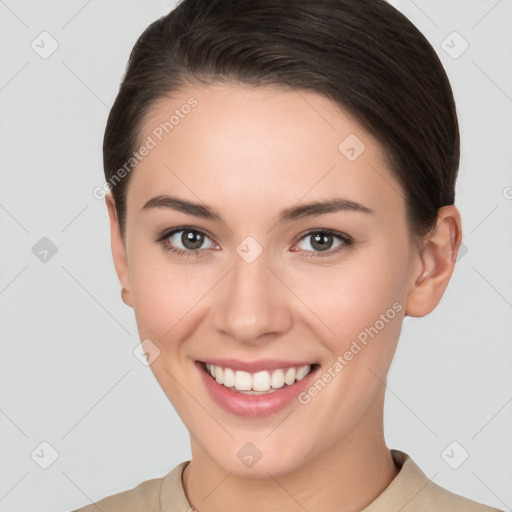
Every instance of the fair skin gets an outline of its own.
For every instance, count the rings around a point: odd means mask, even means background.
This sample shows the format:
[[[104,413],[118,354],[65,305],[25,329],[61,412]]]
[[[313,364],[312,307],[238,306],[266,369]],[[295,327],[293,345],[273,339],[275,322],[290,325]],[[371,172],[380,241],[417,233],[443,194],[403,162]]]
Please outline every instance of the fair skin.
[[[313,510],[325,512],[361,510],[378,497],[398,473],[383,437],[383,411],[386,376],[394,354],[404,316],[421,317],[431,312],[440,301],[452,274],[462,234],[459,212],[454,206],[441,207],[436,228],[427,236],[418,250],[409,240],[403,191],[387,166],[381,145],[345,112],[319,94],[214,83],[207,88],[191,85],[157,105],[144,121],[140,141],[193,95],[198,104],[132,171],[127,192],[126,238],[122,240],[111,195],[105,198],[110,216],[113,256],[125,303],[134,309],[141,341],[149,338],[161,351],[150,367],[190,433],[192,459],[181,477],[188,501],[198,512]],[[402,310],[305,406],[296,400],[274,414],[258,417],[241,417],[226,411],[213,400],[201,379],[195,361],[216,357],[251,361],[269,359],[310,361],[318,364],[320,376],[366,327],[372,326],[395,302]],[[186,226],[206,232],[197,258],[173,254],[155,240],[163,231]],[[337,197],[357,202],[373,212],[343,210],[277,223],[282,209]],[[166,207],[142,208],[148,200],[165,194],[209,206],[220,214],[223,221],[203,218]],[[331,248],[322,252],[305,233],[314,230],[342,232],[353,239],[354,245],[336,250],[344,241],[334,237]],[[350,162],[337,148],[349,134],[355,134],[367,147],[358,158]],[[249,264],[235,250],[247,236],[252,236],[264,251]],[[248,441],[257,447],[262,457],[252,468],[244,465],[236,454]],[[180,234],[167,238],[166,245],[187,251]]]

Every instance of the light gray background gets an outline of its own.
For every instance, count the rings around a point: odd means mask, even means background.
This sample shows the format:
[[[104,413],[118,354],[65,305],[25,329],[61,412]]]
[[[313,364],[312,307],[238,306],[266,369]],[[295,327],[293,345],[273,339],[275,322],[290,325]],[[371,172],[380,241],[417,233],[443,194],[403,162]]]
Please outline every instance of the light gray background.
[[[150,371],[131,353],[139,342],[133,312],[122,303],[112,261],[105,204],[92,196],[94,187],[103,185],[101,145],[107,114],[114,99],[130,51],[138,35],[152,21],[170,9],[167,1],[102,0],[50,1],[0,0],[0,144],[0,309],[1,342],[0,351],[0,510],[6,512],[66,511],[132,487],[145,480],[161,476],[190,456],[188,434]],[[462,213],[465,245],[449,287],[439,307],[426,319],[406,318],[401,341],[389,375],[385,420],[387,445],[408,452],[431,479],[453,491],[504,510],[512,508],[512,269],[512,119],[512,0],[396,0],[392,2],[416,24],[436,48],[452,81],[460,116],[462,140],[462,158],[456,202]],[[43,263],[31,250],[42,237],[48,237],[58,250]],[[52,39],[39,35],[45,30],[59,44],[55,52],[43,60],[40,54],[51,50]],[[48,442],[59,455],[46,470],[40,466],[51,462],[52,449],[40,443]],[[451,469],[463,459],[464,449],[470,456],[458,469]],[[470,46],[456,59],[464,43],[455,30]]]

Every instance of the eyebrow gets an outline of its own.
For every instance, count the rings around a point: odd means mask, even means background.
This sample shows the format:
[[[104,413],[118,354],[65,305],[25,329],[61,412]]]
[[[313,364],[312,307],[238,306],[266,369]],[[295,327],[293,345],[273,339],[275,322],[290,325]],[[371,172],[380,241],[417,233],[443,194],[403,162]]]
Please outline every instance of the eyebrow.
[[[310,202],[288,208],[281,211],[278,219],[278,223],[288,222],[302,218],[319,216],[319,215],[341,211],[352,211],[373,214],[374,210],[356,202],[342,198],[335,198],[322,201]],[[224,222],[221,215],[214,209],[206,205],[189,201],[172,196],[166,195],[159,195],[147,201],[142,208],[144,210],[155,208],[169,208],[183,213],[192,215],[200,218]]]

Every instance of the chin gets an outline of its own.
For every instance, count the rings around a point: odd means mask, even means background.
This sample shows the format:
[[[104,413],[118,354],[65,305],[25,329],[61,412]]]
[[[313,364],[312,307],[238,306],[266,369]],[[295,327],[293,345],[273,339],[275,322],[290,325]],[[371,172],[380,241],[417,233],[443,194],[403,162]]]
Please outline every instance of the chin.
[[[262,449],[258,448],[253,443],[242,443],[239,449],[233,450],[226,454],[214,453],[210,455],[217,465],[219,465],[234,476],[245,478],[259,478],[278,477],[283,476],[300,468],[304,462],[304,458],[299,455],[293,445],[287,452],[275,446],[268,446]]]

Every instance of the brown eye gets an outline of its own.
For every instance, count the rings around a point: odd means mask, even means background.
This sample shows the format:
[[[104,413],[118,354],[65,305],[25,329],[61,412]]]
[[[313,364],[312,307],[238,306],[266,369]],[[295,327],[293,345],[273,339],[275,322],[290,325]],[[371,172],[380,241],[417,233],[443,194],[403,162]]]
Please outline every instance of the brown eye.
[[[320,251],[324,251],[330,249],[334,243],[334,239],[333,235],[325,233],[319,233],[311,235],[311,246],[316,250]]]
[[[183,230],[180,239],[180,241],[185,248],[191,250],[195,250],[200,248],[204,241],[205,237],[202,233],[197,232],[189,230]]]
[[[307,257],[326,256],[334,254],[341,250],[352,247],[354,242],[348,235],[327,230],[317,230],[308,233],[302,237],[300,241],[297,245],[300,250],[306,253],[311,253]],[[313,250],[309,250],[310,246]]]
[[[217,247],[216,245],[207,234],[200,230],[191,228],[183,228],[166,231],[156,239],[157,242],[162,244],[165,249],[179,255],[191,256],[198,255],[204,250]]]

